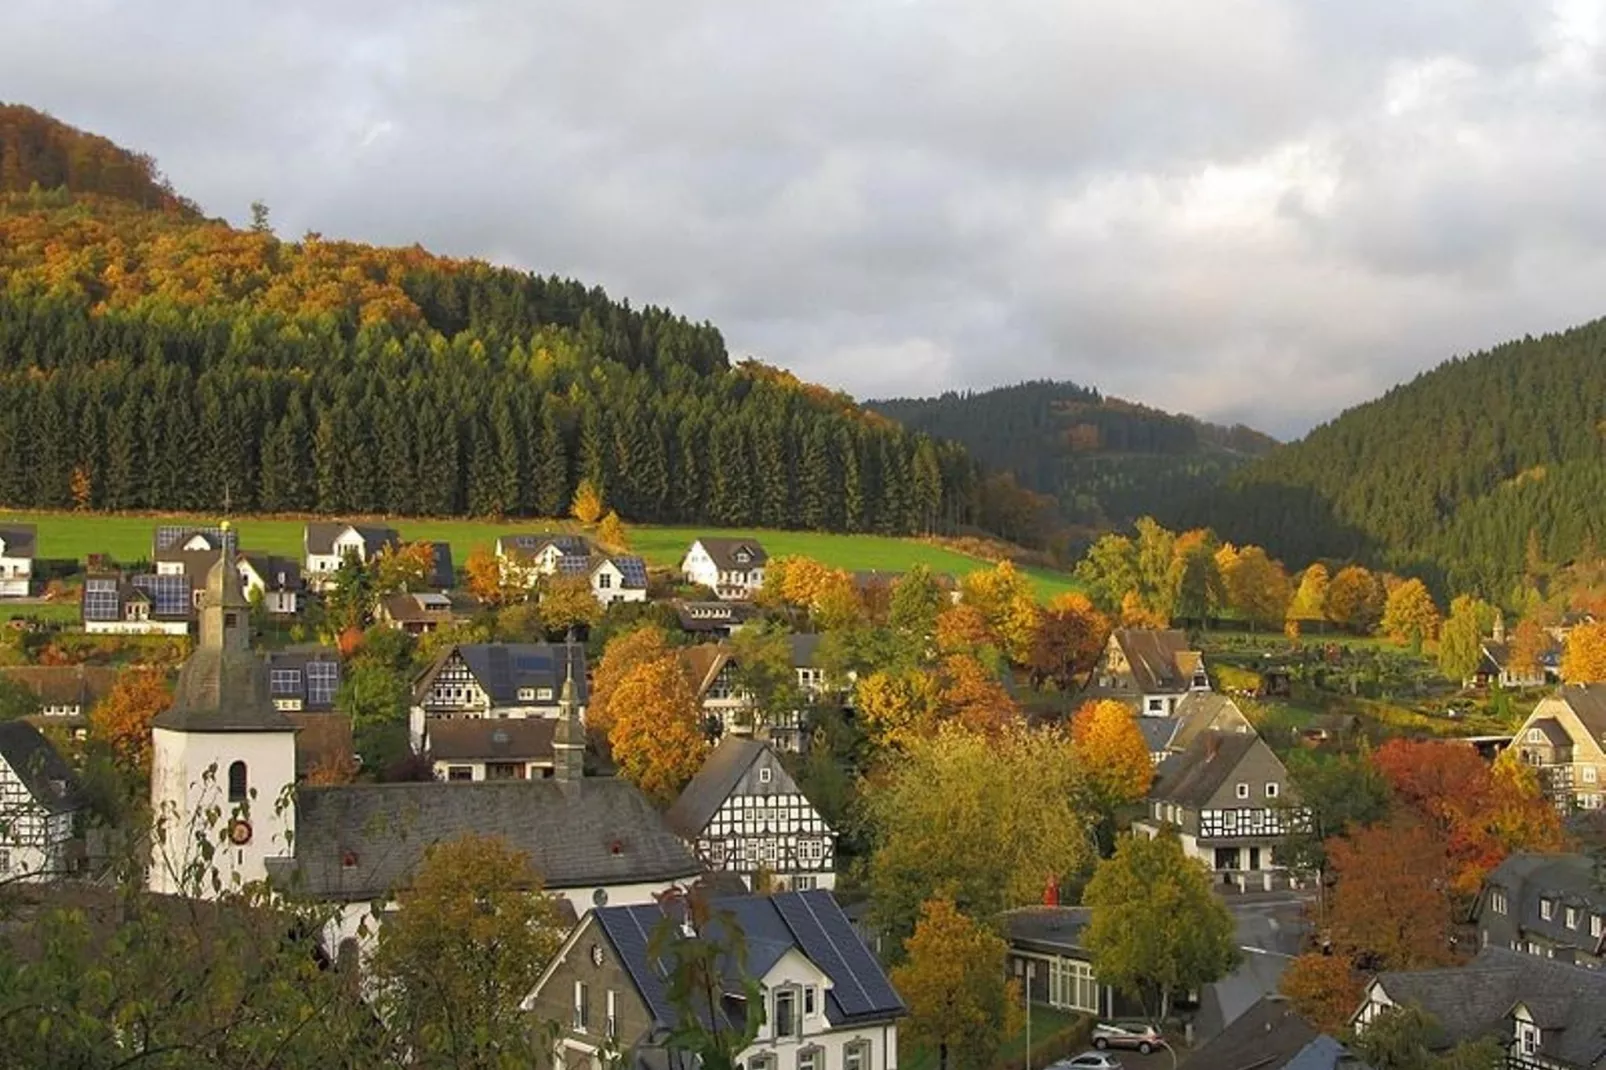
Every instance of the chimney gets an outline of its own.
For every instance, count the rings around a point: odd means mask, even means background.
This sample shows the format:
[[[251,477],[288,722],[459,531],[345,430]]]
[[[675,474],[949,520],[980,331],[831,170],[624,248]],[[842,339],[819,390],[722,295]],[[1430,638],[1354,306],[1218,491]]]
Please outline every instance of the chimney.
[[[1057,877],[1051,877],[1048,880],[1044,890],[1043,901],[1043,905],[1053,907],[1060,906],[1059,887]]]
[[[1506,636],[1503,614],[1497,610],[1493,626],[1492,638],[1495,643],[1502,644],[1505,642]]]

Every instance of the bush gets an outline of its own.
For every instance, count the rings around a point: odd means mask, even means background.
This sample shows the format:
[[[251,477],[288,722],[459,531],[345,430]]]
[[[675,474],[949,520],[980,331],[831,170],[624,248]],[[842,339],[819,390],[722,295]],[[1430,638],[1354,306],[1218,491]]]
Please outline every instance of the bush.
[[[1030,1052],[997,1061],[994,1065],[994,1070],[1027,1070],[1031,1067],[1043,1067],[1055,1060],[1079,1054],[1089,1046],[1093,1022],[1091,1018],[1082,1018],[1073,1024],[1051,1033],[1041,1040],[1035,1041]]]

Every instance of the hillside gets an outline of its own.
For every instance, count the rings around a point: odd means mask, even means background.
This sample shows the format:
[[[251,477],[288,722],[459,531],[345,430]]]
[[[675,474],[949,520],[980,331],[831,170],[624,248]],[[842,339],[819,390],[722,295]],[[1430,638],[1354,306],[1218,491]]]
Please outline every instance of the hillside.
[[[167,188],[152,162],[24,108],[0,112],[9,193],[0,193],[0,488],[0,505],[45,508],[278,511],[442,516],[562,514],[579,480],[590,479],[629,520],[900,534],[986,526],[978,466],[963,449],[896,426],[839,395],[753,361],[732,365],[718,329],[651,307],[637,309],[582,284],[431,255],[420,248],[380,248],[313,235],[285,242],[263,224],[244,231],[208,219]]]
[[[1223,427],[1101,395],[1098,391],[1067,382],[1033,381],[981,392],[948,392],[936,398],[874,400],[867,405],[910,429],[964,444],[983,464],[1013,472],[1024,487],[1057,498],[1066,521],[1097,530],[1122,526],[1145,514],[1167,519],[1178,504],[1276,445],[1273,438],[1243,426]]]
[[[1258,542],[1290,562],[1355,557],[1435,577],[1452,590],[1478,590],[1490,597],[1505,597],[1522,578],[1606,545],[1606,464],[1601,437],[1606,433],[1606,319],[1557,334],[1525,339],[1450,361],[1371,402],[1358,406],[1235,475],[1224,490],[1194,503],[1186,520],[1208,524],[1229,540]]]

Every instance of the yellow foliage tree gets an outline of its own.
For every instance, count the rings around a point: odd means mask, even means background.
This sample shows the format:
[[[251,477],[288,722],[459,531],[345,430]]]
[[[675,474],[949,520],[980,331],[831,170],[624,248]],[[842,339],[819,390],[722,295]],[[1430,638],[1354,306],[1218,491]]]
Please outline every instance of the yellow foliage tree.
[[[540,617],[548,632],[557,633],[582,624],[593,624],[601,618],[602,609],[591,589],[589,578],[583,576],[561,576],[546,579],[539,603]]]
[[[1245,546],[1232,556],[1229,567],[1222,572],[1230,606],[1253,627],[1277,628],[1284,622],[1291,595],[1288,576],[1280,563],[1272,559],[1259,546]]]
[[[1129,591],[1122,599],[1120,618],[1121,626],[1126,628],[1163,629],[1170,627],[1170,620],[1168,616],[1146,606],[1136,591]]]
[[[1382,627],[1385,634],[1395,642],[1417,648],[1424,642],[1436,638],[1441,618],[1439,611],[1426,587],[1420,580],[1412,579],[1397,583],[1388,594],[1383,614]]]
[[[1508,664],[1511,672],[1519,676],[1534,677],[1540,672],[1544,656],[1551,648],[1550,638],[1541,624],[1531,618],[1523,618],[1513,630]]]
[[[990,631],[997,636],[1003,652],[1013,664],[1025,664],[1029,660],[1033,641],[1037,631],[1040,609],[1029,577],[1017,570],[1011,561],[1004,560],[991,569],[974,571],[961,580],[962,601],[975,607],[987,621]]]
[[[425,541],[415,541],[399,545],[385,546],[376,557],[376,588],[382,593],[418,591],[425,588],[434,570],[434,551],[432,543]]]
[[[970,731],[985,734],[994,734],[1022,722],[1019,706],[994,673],[971,655],[955,654],[945,658],[942,666],[939,702],[941,716],[955,721]]]
[[[668,806],[702,765],[709,744],[702,730],[701,711],[683,665],[676,655],[669,653],[633,667],[615,687],[610,698],[611,720],[607,739],[621,774],[661,806]]]
[[[855,709],[869,738],[879,746],[905,749],[921,738],[929,736],[936,727],[940,716],[942,701],[939,684],[933,675],[923,672],[892,672],[881,670],[860,679],[855,692]]]
[[[1307,567],[1301,576],[1299,586],[1288,608],[1288,620],[1303,623],[1321,622],[1327,620],[1326,611],[1327,592],[1330,582],[1329,572],[1325,566],[1318,562]]]
[[[996,646],[999,640],[982,611],[975,606],[967,603],[947,606],[936,616],[935,639],[937,647],[942,653],[973,653],[983,648]]]
[[[172,699],[165,676],[153,670],[131,669],[122,673],[106,696],[91,709],[89,716],[91,736],[107,745],[119,767],[133,775],[148,776],[150,771],[152,719],[171,705]]]
[[[609,640],[595,671],[586,712],[587,730],[606,739],[613,723],[613,696],[620,684],[636,667],[671,653],[666,633],[656,625],[646,624],[633,630],[616,635]]]
[[[1148,790],[1153,776],[1153,763],[1146,743],[1136,723],[1132,710],[1122,702],[1106,699],[1085,703],[1074,715],[1072,721],[1072,738],[1083,766],[1102,803],[1110,809],[1142,799]]]
[[[576,489],[571,505],[571,514],[574,519],[587,526],[595,525],[602,518],[605,506],[602,495],[590,480],[582,480]]]
[[[511,591],[504,579],[501,563],[488,547],[480,544],[472,550],[464,564],[464,570],[470,592],[482,602],[493,605],[499,605],[508,600]]]
[[[624,524],[616,511],[610,509],[600,523],[597,534],[597,542],[605,549],[613,553],[623,553],[629,551],[629,536]]]
[[[1606,681],[1606,621],[1577,624],[1566,635],[1560,669],[1563,679],[1569,683],[1588,683]]]
[[[1007,945],[1000,937],[958,911],[951,899],[938,897],[925,902],[913,933],[905,943],[906,962],[892,970],[892,981],[910,1009],[906,1028],[911,1042],[937,1053],[938,1067],[985,1067],[993,1063],[1004,1040],[1019,1030],[1023,1020],[1018,983],[1006,979]]]

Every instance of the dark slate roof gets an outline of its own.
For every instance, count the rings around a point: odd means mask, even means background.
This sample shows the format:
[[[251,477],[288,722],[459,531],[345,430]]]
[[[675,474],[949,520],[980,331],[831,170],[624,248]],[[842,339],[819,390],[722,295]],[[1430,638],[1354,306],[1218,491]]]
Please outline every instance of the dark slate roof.
[[[27,687],[37,696],[42,705],[79,705],[85,713],[114,687],[120,673],[119,669],[106,666],[69,665],[65,666],[12,666],[0,667],[0,673],[14,681]]]
[[[334,541],[349,528],[357,532],[364,542],[365,552],[370,555],[376,553],[386,545],[399,545],[401,540],[397,531],[387,526],[352,524],[341,522],[308,522],[304,531],[304,547],[307,554],[328,555],[334,554]]]
[[[4,542],[5,556],[15,558],[30,558],[36,555],[37,535],[36,525],[28,524],[7,523],[0,526],[0,541]]]
[[[294,859],[270,864],[270,874],[278,885],[323,900],[361,900],[384,896],[404,887],[429,846],[470,832],[503,837],[514,849],[527,853],[547,888],[584,888],[631,883],[668,882],[696,877],[701,867],[640,792],[627,781],[611,778],[586,778],[577,784],[546,780],[362,784],[297,790]]]
[[[1067,906],[1030,906],[1007,911],[1001,917],[1005,937],[1011,945],[1019,948],[1086,959],[1086,954],[1081,942],[1081,935],[1091,918],[1090,908]]]
[[[1213,730],[1237,732],[1246,731],[1247,719],[1231,697],[1216,692],[1190,692],[1178,701],[1174,716],[1178,723],[1172,742],[1174,748],[1185,751],[1202,732]]]
[[[544,717],[508,719],[465,718],[461,719],[429,719],[426,724],[428,754],[435,760],[494,760],[551,761],[553,757],[553,740],[558,721]]]
[[[796,668],[814,667],[816,661],[817,653],[823,637],[815,632],[789,635],[792,666]]]
[[[448,590],[455,586],[455,570],[450,543],[437,541],[430,543],[431,551],[431,571],[427,581],[429,586],[438,590]]]
[[[556,547],[562,555],[588,558],[591,551],[590,542],[581,535],[546,532],[535,533],[515,533],[501,536],[498,540],[504,554],[512,554],[520,556],[534,556],[550,545]]]
[[[1335,1039],[1327,1034],[1321,1034],[1287,1061],[1279,1070],[1367,1070],[1367,1065]]]
[[[459,655],[495,705],[514,705],[520,688],[550,688],[555,700],[566,677],[566,658],[572,667],[577,702],[584,704],[587,700],[585,647],[578,644],[544,643],[480,643],[458,645],[446,651],[434,666],[436,670],[455,654]],[[433,669],[423,677],[425,687],[433,674]]]
[[[614,555],[608,558],[622,575],[621,585],[625,589],[645,590],[648,586],[648,574],[646,562],[642,557],[635,555]]]
[[[1597,741],[1606,741],[1606,683],[1569,684],[1560,688],[1556,693],[1574,712],[1583,724]]]
[[[1518,852],[1510,855],[1489,874],[1474,909],[1476,918],[1488,909],[1489,890],[1500,887],[1506,894],[1508,914],[1524,933],[1538,934],[1557,947],[1571,946],[1594,954],[1603,941],[1590,936],[1590,915],[1606,915],[1606,887],[1593,859],[1583,854]],[[1545,919],[1541,911],[1541,901],[1545,898],[1554,903],[1551,918]],[[1570,929],[1566,926],[1566,909],[1575,908],[1577,925]]]
[[[767,553],[756,539],[723,537],[717,538],[704,537],[697,540],[718,568],[724,571],[744,571],[763,566],[767,560]],[[745,564],[738,562],[734,557],[740,549],[747,549],[751,559]]]
[[[1148,717],[1134,715],[1134,719],[1150,753],[1158,754],[1167,750],[1179,727],[1179,721],[1170,717]]]
[[[1317,1029],[1294,1011],[1290,1003],[1280,996],[1265,996],[1192,1054],[1183,1064],[1185,1070],[1243,1070],[1252,1066],[1256,1070],[1282,1070],[1321,1035]]]
[[[379,600],[385,614],[393,621],[400,623],[417,622],[441,622],[451,620],[456,612],[449,597],[435,593],[419,593],[397,592],[385,596]]]
[[[830,891],[781,892],[772,896],[747,895],[713,900],[713,911],[730,913],[746,939],[749,953],[744,972],[750,977],[759,976],[794,947],[832,979],[823,1004],[826,1017],[834,1028],[892,1020],[907,1014],[905,1005]],[[663,964],[652,959],[646,947],[664,916],[664,908],[656,904],[599,908],[593,913],[653,1016],[658,1030],[669,1029],[679,1018],[665,991]]]
[[[731,794],[740,779],[767,748],[765,743],[727,733],[709,755],[698,772],[686,786],[664,818],[671,829],[686,840],[695,839]]]
[[[1185,632],[1177,629],[1156,630],[1150,629],[1116,629],[1113,635],[1126,657],[1138,689],[1145,693],[1185,692],[1192,682],[1179,668],[1179,658],[1190,653]]]
[[[1557,747],[1571,747],[1573,742],[1567,732],[1554,717],[1546,717],[1530,722],[1527,731],[1537,729],[1543,733],[1551,745]]]
[[[726,632],[758,615],[757,607],[748,602],[736,601],[682,601],[672,603],[682,629],[689,632]]]
[[[1157,781],[1151,789],[1148,797],[1193,807],[1203,807],[1232,776],[1236,768],[1254,748],[1267,746],[1256,734],[1212,732],[1199,735],[1185,752],[1166,761],[1158,771]]]
[[[0,755],[39,805],[54,813],[66,812],[77,808],[82,804],[76,778],[70,767],[42,733],[34,725],[22,720],[0,722]]]

